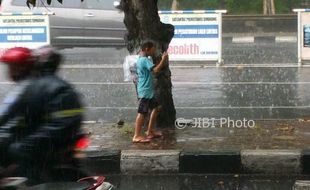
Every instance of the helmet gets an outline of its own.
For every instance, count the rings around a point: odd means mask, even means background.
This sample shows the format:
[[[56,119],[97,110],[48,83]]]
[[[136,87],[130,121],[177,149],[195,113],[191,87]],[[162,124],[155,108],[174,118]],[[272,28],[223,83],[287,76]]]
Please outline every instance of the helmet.
[[[38,58],[38,64],[37,62],[39,69],[43,72],[54,72],[57,70],[62,58],[61,54],[56,51],[56,49],[51,46],[44,46],[35,50],[35,53]]]
[[[13,47],[15,48],[11,48],[5,51],[0,58],[0,62],[2,62],[8,64],[24,66],[30,66],[34,65],[36,61],[35,57],[30,49],[22,47]]]

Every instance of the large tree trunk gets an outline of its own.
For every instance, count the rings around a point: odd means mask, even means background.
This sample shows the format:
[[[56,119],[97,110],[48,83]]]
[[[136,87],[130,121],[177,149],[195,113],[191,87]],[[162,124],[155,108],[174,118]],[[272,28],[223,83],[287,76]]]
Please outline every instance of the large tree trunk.
[[[158,54],[153,59],[155,64],[157,64],[161,58],[161,52],[167,51],[170,42],[174,34],[174,27],[171,25],[161,23],[158,13],[157,0],[121,0],[121,7],[125,14],[124,22],[127,28],[128,32],[125,37],[126,42],[128,51],[132,54],[135,54],[139,52],[141,42],[145,40],[151,40],[155,42]],[[171,70],[170,72],[168,61],[167,61],[166,65],[162,71],[155,76],[155,95],[157,99],[162,106],[162,109],[158,117],[157,122],[157,127],[164,127],[173,126],[176,118],[176,113],[172,96]]]

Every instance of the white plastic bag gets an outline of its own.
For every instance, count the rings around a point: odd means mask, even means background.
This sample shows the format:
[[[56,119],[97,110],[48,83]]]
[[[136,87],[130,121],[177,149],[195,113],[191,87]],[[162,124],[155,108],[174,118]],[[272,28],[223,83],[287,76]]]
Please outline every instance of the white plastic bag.
[[[124,75],[124,81],[127,82],[133,81],[134,81],[134,83],[137,78],[136,67],[136,63],[139,56],[137,55],[129,55],[125,57],[123,65]]]

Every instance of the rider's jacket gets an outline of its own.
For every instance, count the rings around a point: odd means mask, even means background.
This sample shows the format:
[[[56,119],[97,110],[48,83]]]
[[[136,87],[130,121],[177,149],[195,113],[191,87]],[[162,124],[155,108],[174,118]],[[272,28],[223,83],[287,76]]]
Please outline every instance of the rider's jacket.
[[[17,162],[21,160],[32,160],[35,164],[41,161],[48,162],[59,161],[59,152],[73,146],[78,137],[81,134],[82,108],[78,95],[72,87],[72,86],[54,74],[38,77],[34,77],[20,82],[16,85],[5,99],[3,103],[0,107],[0,143],[2,155],[9,155],[10,159],[15,159]]]

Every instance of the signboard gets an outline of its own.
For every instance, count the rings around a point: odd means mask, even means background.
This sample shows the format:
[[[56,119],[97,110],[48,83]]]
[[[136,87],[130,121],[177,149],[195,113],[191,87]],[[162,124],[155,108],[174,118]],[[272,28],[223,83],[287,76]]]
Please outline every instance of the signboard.
[[[19,14],[5,13],[0,13],[0,54],[7,48],[17,47],[21,47],[36,48],[41,46],[50,44],[50,37],[49,18],[48,14],[42,13],[39,14],[35,13],[23,13]]]
[[[310,25],[304,25],[303,29],[304,43],[304,47],[310,47]]]
[[[301,65],[303,61],[309,61],[310,59],[310,9],[294,9],[293,11],[298,13],[298,57],[298,61],[299,65]]]
[[[212,11],[206,11],[159,11],[159,15],[163,23],[172,24],[175,28],[175,34],[170,44],[168,51],[170,60],[179,61],[188,61],[192,60],[197,61],[215,61],[222,62],[222,13],[226,13],[226,10]]]

